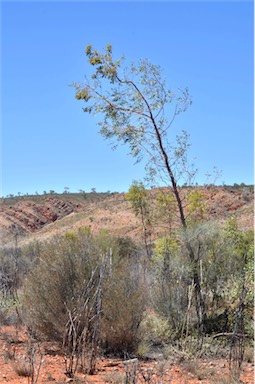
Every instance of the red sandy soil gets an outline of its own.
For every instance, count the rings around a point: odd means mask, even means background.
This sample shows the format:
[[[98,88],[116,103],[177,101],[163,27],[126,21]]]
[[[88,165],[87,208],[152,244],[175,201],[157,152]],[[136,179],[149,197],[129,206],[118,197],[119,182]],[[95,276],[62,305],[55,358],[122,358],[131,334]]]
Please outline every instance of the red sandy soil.
[[[194,365],[190,364],[191,362],[186,360],[182,363],[177,364],[174,360],[168,361],[164,360],[145,362],[139,361],[139,373],[143,372],[147,377],[152,371],[152,377],[151,384],[167,383],[176,384],[217,384],[221,383],[229,377],[228,361],[221,359],[201,359],[196,360]],[[97,372],[93,375],[86,375],[82,373],[78,373],[74,379],[68,378],[65,374],[65,366],[63,356],[53,343],[46,342],[40,344],[40,350],[43,356],[43,359],[37,383],[65,383],[72,382],[89,384],[94,383],[102,384],[109,383],[123,383],[125,368],[124,361],[116,358],[98,358],[97,365]],[[18,368],[24,366],[25,356],[27,356],[28,346],[26,334],[23,328],[17,328],[9,326],[4,326],[0,328],[0,383],[31,383],[27,377],[21,376],[17,373]],[[249,384],[254,383],[254,364],[245,362],[243,364],[241,377],[242,383]],[[138,383],[145,383],[141,376]],[[35,368],[35,373],[37,370],[38,359]],[[197,369],[188,369],[195,366]]]

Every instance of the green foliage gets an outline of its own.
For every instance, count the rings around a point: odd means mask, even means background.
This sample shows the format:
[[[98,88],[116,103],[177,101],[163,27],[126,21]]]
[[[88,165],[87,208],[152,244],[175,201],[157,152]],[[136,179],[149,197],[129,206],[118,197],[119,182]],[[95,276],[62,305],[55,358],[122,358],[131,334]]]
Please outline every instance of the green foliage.
[[[182,323],[185,317],[188,303],[188,288],[192,281],[190,276],[191,272],[190,263],[187,262],[186,257],[182,251],[182,245],[179,239],[174,235],[156,239],[155,246],[152,258],[153,263],[154,283],[151,288],[151,294],[153,307],[157,314],[168,322],[171,332],[171,338],[179,337],[181,331]]]
[[[103,306],[103,313],[101,323],[101,336],[103,345],[106,351],[124,355],[135,351],[140,340],[139,331],[139,326],[141,322],[145,308],[146,299],[146,289],[142,281],[141,274],[141,269],[135,260],[129,259],[122,260],[118,262],[114,262],[111,276],[105,283],[106,285]]]
[[[186,234],[192,247],[195,251],[195,257],[197,260],[197,273],[199,274],[201,281],[201,287],[204,297],[207,316],[209,316],[216,311],[220,310],[222,311],[229,306],[232,301],[233,289],[240,275],[240,260],[238,255],[232,252],[232,244],[226,237],[224,231],[215,224],[203,222],[203,223],[193,223],[193,225],[188,228]],[[185,248],[184,252],[188,252]]]
[[[144,187],[143,183],[137,181],[133,181],[133,183],[126,195],[126,199],[130,202],[136,216],[140,217],[142,224],[144,239],[145,246],[147,255],[150,256],[150,251],[148,242],[148,238],[150,240],[152,226],[151,225],[151,215],[149,202],[148,197],[148,193]]]
[[[78,304],[81,293],[94,272],[98,271],[97,266],[100,261],[100,252],[95,242],[90,237],[68,233],[62,238],[55,238],[43,246],[40,253],[40,262],[35,266],[26,279],[22,300],[24,321],[37,335],[55,340],[62,340],[66,323],[68,319],[68,311],[72,311]],[[96,290],[96,283],[94,288]]]
[[[115,79],[116,74],[117,76],[117,68],[120,64],[120,61],[113,62],[112,57],[112,47],[109,43],[106,47],[106,52],[105,54],[101,54],[90,45],[89,44],[86,48],[85,53],[89,60],[89,62],[92,66],[96,66],[97,67],[95,72],[93,76],[92,75],[93,79],[102,78],[107,78],[112,83],[114,83]]]
[[[147,60],[141,60],[137,64],[131,63],[127,68],[123,67],[124,58],[117,60],[113,59],[112,47],[109,43],[104,51],[100,53],[89,44],[85,51],[89,63],[94,70],[89,83],[89,79],[85,84],[74,83],[77,99],[86,102],[85,112],[96,114],[100,116],[100,132],[106,139],[116,139],[117,144],[123,142],[129,145],[131,155],[140,160],[144,157],[148,159],[148,173],[153,166],[155,172],[161,172],[159,164],[163,159],[158,153],[159,139],[158,134],[162,135],[162,139],[169,148],[174,158],[178,158],[179,165],[183,164],[187,145],[183,145],[187,138],[182,135],[176,139],[177,146],[168,146],[166,131],[173,123],[176,116],[185,111],[192,102],[187,89],[175,93],[167,89],[160,67],[152,64]],[[165,110],[169,110],[169,115],[165,114]]]
[[[108,237],[99,236],[100,247],[105,246],[111,247],[110,248],[109,272],[104,282],[104,294],[101,325],[101,341],[103,346],[108,352],[112,352],[123,355],[123,354],[134,352],[140,340],[139,331],[139,325],[142,319],[147,299],[147,291],[142,272],[141,258],[139,256],[137,245],[128,237],[120,237],[114,238]]]
[[[171,334],[171,328],[168,321],[155,313],[151,312],[150,313],[146,313],[140,325],[141,338],[143,342],[147,343],[149,345],[162,345],[165,343],[169,342]]]
[[[100,53],[89,46],[86,51],[90,63],[95,69],[91,77],[93,84],[88,81],[83,85],[75,84],[76,94],[81,95],[85,92],[84,102],[90,102],[84,111],[100,115],[101,120],[99,124],[101,134],[108,139],[114,139],[117,144],[121,142],[129,145],[131,155],[139,161],[145,159],[148,178],[152,183],[162,180],[172,187],[177,204],[182,228],[186,230],[186,224],[183,206],[177,184],[178,178],[187,178],[190,182],[197,171],[187,169],[187,152],[189,135],[184,131],[169,140],[168,132],[177,115],[186,111],[191,103],[191,99],[187,88],[175,94],[167,87],[160,67],[152,64],[147,60],[141,60],[137,65],[131,64],[126,68],[121,68],[120,61],[114,62],[113,59],[111,46],[107,46],[105,53]],[[145,211],[141,210],[141,201],[138,200],[143,226],[146,251],[148,258],[151,254],[150,245],[150,236],[152,231],[147,231],[148,215],[145,216]],[[200,329],[203,329],[203,303],[199,281],[195,281],[196,288],[197,314],[200,324]],[[191,247],[187,245],[189,252],[189,257],[195,264],[194,253]],[[194,280],[198,278],[198,273],[194,270]]]
[[[89,93],[89,89],[88,88],[84,88],[83,90],[76,93],[76,99],[79,100],[83,100],[87,102],[91,97]]]
[[[241,291],[243,271],[245,274],[246,300],[245,298],[246,312],[245,326],[247,334],[251,334],[251,322],[250,315],[254,296],[253,289],[253,236],[252,231],[243,232],[239,230],[235,222],[231,220],[225,229],[208,223],[195,223],[187,229],[184,236],[188,237],[189,243],[195,251],[197,273],[200,275],[201,289],[204,299],[207,316],[205,323],[205,332],[220,332],[233,330],[235,310],[238,304]],[[166,237],[158,238],[155,242],[153,256],[154,282],[151,288],[151,295],[155,311],[171,323],[171,337],[180,336],[180,328],[186,320],[190,289],[192,288],[192,263],[187,263],[187,255],[186,242],[181,232]],[[193,303],[189,315],[190,329],[195,326],[196,322]],[[246,257],[240,250],[245,251]],[[194,293],[193,289],[192,302]]]
[[[159,190],[156,194],[156,203],[154,209],[154,216],[157,221],[161,227],[165,227],[166,229],[165,233],[171,233],[172,231],[172,227],[175,220],[177,206],[175,197],[172,191],[170,190],[165,191],[161,189],[159,189]]]
[[[77,234],[74,232],[66,232],[64,236],[65,238],[66,239],[70,241],[74,241],[77,240]]]
[[[142,252],[141,251],[138,246],[131,238],[127,237],[116,237],[118,238],[113,238],[111,243],[112,245],[112,249],[114,256],[113,262],[116,263],[114,262],[118,263],[120,260],[127,259],[132,259],[134,263],[138,263],[139,266],[139,252]]]
[[[254,234],[252,230],[250,230],[246,232],[241,231],[238,227],[238,224],[236,218],[232,217],[227,221],[227,223],[224,230],[226,238],[232,242],[234,248],[236,253],[242,254],[247,256],[248,258],[252,257],[254,249],[254,244],[253,240]]]
[[[179,246],[177,240],[174,236],[166,236],[164,237],[158,238],[155,242],[154,252],[152,258],[155,264],[162,264],[163,261],[166,254],[172,255],[176,254],[179,248]]]
[[[204,197],[201,191],[195,189],[191,191],[188,195],[188,209],[189,213],[191,216],[191,220],[195,221],[204,219],[204,214],[206,210],[206,205],[204,199]]]
[[[158,191],[156,195],[156,199],[157,207],[159,207],[165,209],[174,204],[176,204],[176,201],[174,196],[171,192],[169,193],[165,193],[161,190]]]
[[[37,261],[40,251],[40,244],[34,240],[22,248],[17,245],[12,247],[2,247],[0,250],[0,307],[8,309],[8,318],[15,320],[16,316],[15,312],[19,305],[19,297],[18,293],[21,289],[26,276]]]
[[[148,212],[148,194],[142,182],[137,181],[133,181],[132,185],[131,186],[125,196],[125,197],[131,204],[132,208],[133,208],[136,215],[137,216]]]
[[[239,299],[241,290],[243,285],[245,286],[246,297],[245,298],[245,303],[247,310],[247,314],[253,308],[254,300],[254,230],[242,231],[238,228],[238,224],[235,218],[231,217],[228,221],[224,229],[224,233],[229,245],[229,248],[232,256],[232,260],[236,260],[237,267],[235,276],[236,278],[232,285],[231,295],[230,300],[235,301]]]
[[[88,236],[92,234],[91,232],[91,228],[88,226],[83,226],[85,227],[81,227],[78,229],[78,233],[82,235]]]
[[[139,338],[138,330],[143,314],[146,296],[141,273],[141,267],[136,246],[129,238],[111,238],[106,231],[101,231],[98,236],[94,236],[85,228],[76,233],[67,231],[62,238],[55,238],[45,244],[41,247],[39,261],[27,277],[24,288],[22,298],[23,318],[25,323],[34,334],[45,339],[61,341],[67,331],[66,327],[71,315],[77,324],[76,337],[86,326],[88,330],[88,344],[94,332],[93,323],[98,310],[95,299],[98,294],[99,281],[104,259],[104,279],[100,281],[102,292],[102,310],[99,314],[101,319],[101,343],[109,351],[121,353],[135,351]],[[80,318],[76,319],[75,314],[79,314]],[[87,304],[81,312],[81,306]]]

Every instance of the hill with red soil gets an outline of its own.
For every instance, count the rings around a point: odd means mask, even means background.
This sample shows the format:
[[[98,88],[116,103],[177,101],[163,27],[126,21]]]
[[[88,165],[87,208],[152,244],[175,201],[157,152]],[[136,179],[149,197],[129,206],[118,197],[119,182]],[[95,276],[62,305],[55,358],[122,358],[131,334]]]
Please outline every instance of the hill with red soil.
[[[120,236],[130,236],[134,238],[139,238],[141,233],[140,220],[135,215],[124,194],[90,193],[79,193],[75,194],[67,193],[59,195],[24,196],[0,199],[0,233],[2,244],[6,244],[17,236],[24,241],[33,238],[45,238],[68,231],[76,231],[79,227],[89,226],[94,233],[106,228],[110,233]],[[206,209],[204,219],[208,221],[216,221],[222,225],[231,216],[236,217],[240,228],[245,229],[253,228],[254,209],[254,200],[253,187],[248,186],[242,187],[221,187],[212,186],[208,187],[194,187],[201,192]],[[191,188],[181,188],[181,194],[184,198],[191,190]],[[148,192],[153,196],[156,190]],[[160,228],[156,229],[156,233],[160,233]]]

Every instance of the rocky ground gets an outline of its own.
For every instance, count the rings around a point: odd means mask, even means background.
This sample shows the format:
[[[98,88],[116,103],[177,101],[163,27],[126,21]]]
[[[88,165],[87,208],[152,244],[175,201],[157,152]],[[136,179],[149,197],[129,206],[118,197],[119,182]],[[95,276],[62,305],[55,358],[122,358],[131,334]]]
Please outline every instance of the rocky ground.
[[[65,383],[72,382],[88,384],[94,383],[101,384],[109,383],[116,384],[126,383],[125,378],[128,372],[133,377],[136,370],[137,381],[130,381],[127,383],[139,383],[162,384],[166,383],[177,384],[233,384],[234,382],[229,379],[229,365],[226,359],[202,359],[185,358],[181,359],[176,356],[169,356],[165,359],[159,355],[157,359],[152,359],[146,362],[141,360],[133,359],[126,361],[120,359],[99,357],[97,361],[96,371],[94,375],[89,375],[78,371],[74,378],[67,377],[65,370],[64,356],[60,354],[59,348],[53,343],[46,342],[38,344],[32,342],[34,354],[31,355],[31,343],[29,343],[27,335],[22,327],[5,326],[0,328],[0,383],[11,383],[15,384],[26,383],[31,383],[31,377],[26,376],[31,370],[31,360],[34,364],[34,382],[43,383]],[[254,364],[251,362],[244,362],[242,367],[241,380],[242,384],[250,384],[254,383]],[[37,373],[39,373],[37,382],[36,380]]]

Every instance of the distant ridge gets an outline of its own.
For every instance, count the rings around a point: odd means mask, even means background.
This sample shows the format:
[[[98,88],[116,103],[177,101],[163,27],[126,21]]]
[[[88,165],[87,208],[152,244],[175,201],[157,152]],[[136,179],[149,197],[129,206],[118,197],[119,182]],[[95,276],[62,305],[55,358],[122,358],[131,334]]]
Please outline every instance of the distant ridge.
[[[10,242],[15,236],[19,236],[21,241],[51,237],[52,235],[61,234],[67,231],[75,231],[84,226],[90,227],[92,231],[97,232],[104,228],[114,235],[123,236],[129,236],[136,238],[140,236],[140,221],[134,214],[124,194],[94,193],[72,193],[23,196],[0,199],[0,236],[3,244]],[[208,186],[210,187],[193,187],[202,192],[207,209],[205,219],[211,221],[223,223],[231,216],[235,216],[241,228],[246,229],[253,228],[253,213],[254,195],[252,186],[228,187]],[[184,187],[180,189],[183,197],[191,187]],[[152,195],[157,190],[151,190]]]

